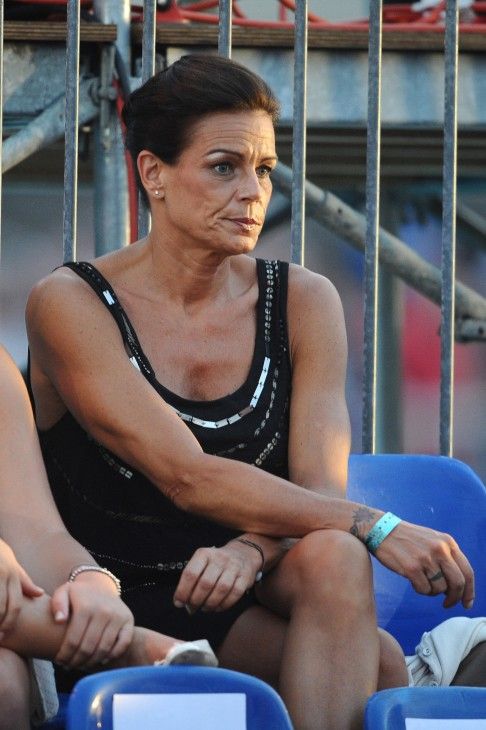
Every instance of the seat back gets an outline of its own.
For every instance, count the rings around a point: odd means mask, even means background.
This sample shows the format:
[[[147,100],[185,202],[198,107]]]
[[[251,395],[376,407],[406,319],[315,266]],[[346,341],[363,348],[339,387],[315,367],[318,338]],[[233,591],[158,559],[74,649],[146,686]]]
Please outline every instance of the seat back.
[[[101,727],[105,730],[149,730],[160,728],[164,730],[220,730],[293,730],[288,713],[280,697],[270,686],[251,676],[227,670],[195,666],[138,667],[101,672],[81,679],[76,685],[69,701],[67,723],[67,730],[96,730]]]
[[[453,458],[439,456],[378,454],[380,455],[351,455],[349,463],[348,498],[396,514],[405,520],[450,533],[456,540],[474,568],[476,576],[476,600],[473,609],[466,611],[460,606],[445,610],[442,606],[443,596],[430,597],[417,594],[407,580],[387,569],[373,558],[375,589],[379,625],[388,630],[397,638],[406,654],[413,654],[423,632],[454,615],[486,616],[486,489],[475,473],[463,463]]]
[[[443,726],[445,730],[464,730],[469,727],[473,730],[486,730],[486,688],[454,687],[422,687],[418,688],[400,688],[381,691],[372,696],[367,703],[364,726],[365,730],[440,730]]]

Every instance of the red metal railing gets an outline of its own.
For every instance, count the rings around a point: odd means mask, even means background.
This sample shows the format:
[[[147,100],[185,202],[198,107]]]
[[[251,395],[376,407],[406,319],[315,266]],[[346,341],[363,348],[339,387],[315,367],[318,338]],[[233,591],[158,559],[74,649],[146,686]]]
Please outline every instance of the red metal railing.
[[[387,6],[383,9],[384,32],[391,30],[437,31],[443,33],[446,0],[442,0],[432,8],[420,11],[415,10],[411,4],[399,3]],[[189,6],[179,4],[178,0],[172,0],[168,7],[157,11],[157,23],[200,23],[217,25],[219,21],[217,13],[207,12],[218,8],[219,0],[197,0]],[[238,27],[263,28],[293,28],[294,24],[289,18],[287,11],[295,12],[295,0],[275,0],[276,20],[260,20],[248,17],[241,8],[237,0],[233,0],[233,26]],[[334,23],[314,13],[308,12],[309,27],[315,29],[352,30],[368,28],[368,19],[338,23]],[[466,32],[480,30],[486,32],[486,0],[480,0],[472,3],[467,19],[461,23],[461,31]],[[45,6],[66,6],[66,0],[17,0],[18,5]],[[143,9],[138,6],[132,6],[132,15],[134,22],[143,18]],[[89,9],[92,5],[92,0],[81,0],[82,7]]]

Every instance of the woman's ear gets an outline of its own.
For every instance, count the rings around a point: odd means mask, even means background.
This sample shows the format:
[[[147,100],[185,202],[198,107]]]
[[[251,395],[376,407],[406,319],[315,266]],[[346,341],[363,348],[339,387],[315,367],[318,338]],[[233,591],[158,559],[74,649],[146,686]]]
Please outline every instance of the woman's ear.
[[[137,160],[137,166],[141,181],[149,199],[163,199],[165,190],[164,185],[164,163],[153,153],[147,150],[142,150],[139,154]]]

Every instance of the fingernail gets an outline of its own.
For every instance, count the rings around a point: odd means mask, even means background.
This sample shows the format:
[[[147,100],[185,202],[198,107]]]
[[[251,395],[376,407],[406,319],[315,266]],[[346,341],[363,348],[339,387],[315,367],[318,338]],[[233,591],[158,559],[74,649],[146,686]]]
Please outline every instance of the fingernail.
[[[185,608],[186,610],[189,615],[193,615],[196,611],[196,609],[194,609],[188,605],[186,603]]]
[[[55,614],[55,620],[57,621],[61,621],[65,619],[65,614],[62,610],[58,610]]]
[[[465,606],[466,609],[470,609],[472,608],[474,603],[474,599],[472,599],[466,603]]]
[[[174,606],[178,608],[182,608],[184,605],[181,601],[177,600],[174,601]]]

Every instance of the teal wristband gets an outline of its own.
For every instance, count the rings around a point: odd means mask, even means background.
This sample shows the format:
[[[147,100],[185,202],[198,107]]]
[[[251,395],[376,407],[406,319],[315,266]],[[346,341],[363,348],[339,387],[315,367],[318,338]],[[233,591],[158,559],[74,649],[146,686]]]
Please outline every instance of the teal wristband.
[[[365,539],[365,545],[371,553],[375,553],[377,549],[383,541],[397,526],[402,520],[391,512],[387,512],[378,520],[368,533]]]

